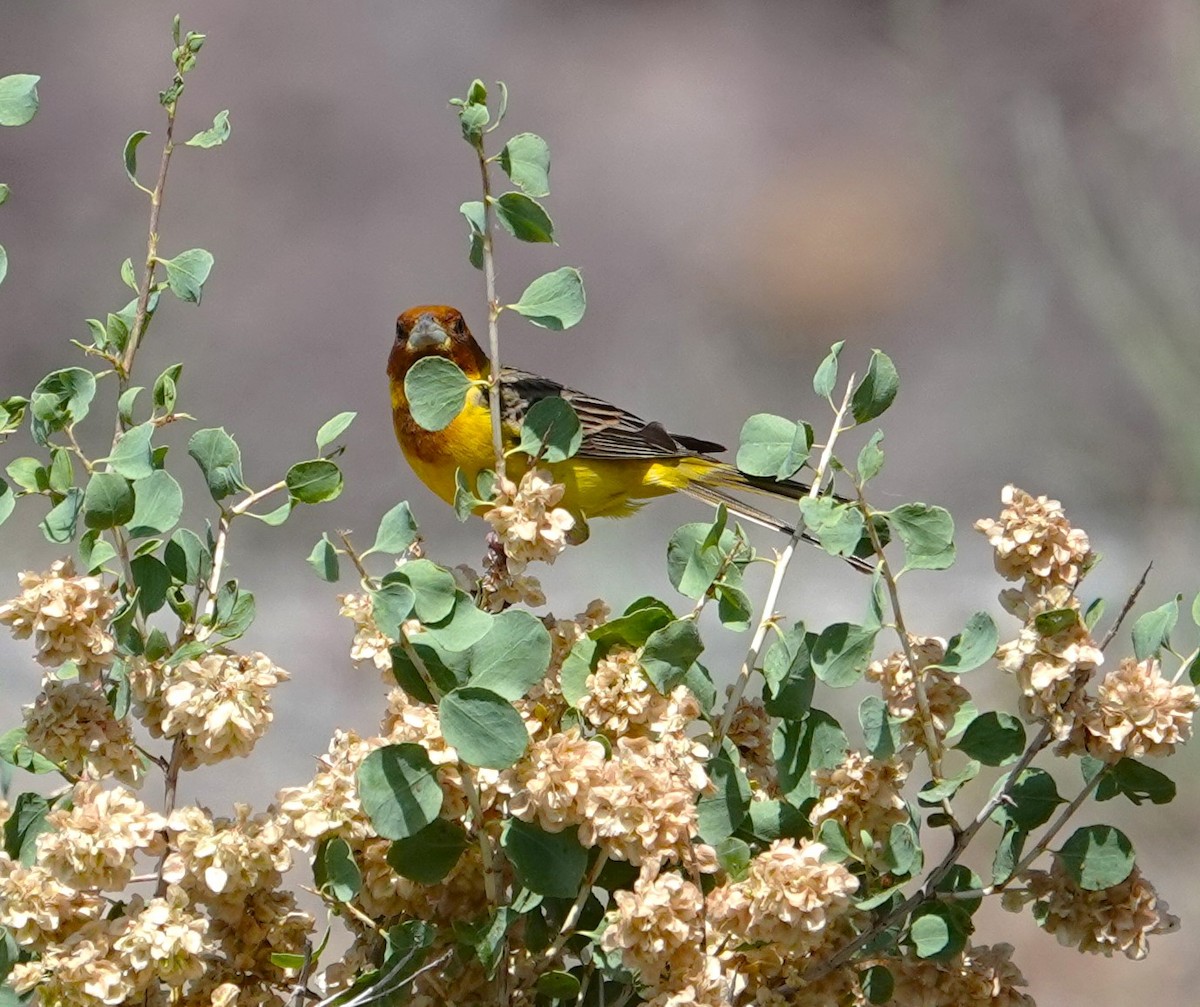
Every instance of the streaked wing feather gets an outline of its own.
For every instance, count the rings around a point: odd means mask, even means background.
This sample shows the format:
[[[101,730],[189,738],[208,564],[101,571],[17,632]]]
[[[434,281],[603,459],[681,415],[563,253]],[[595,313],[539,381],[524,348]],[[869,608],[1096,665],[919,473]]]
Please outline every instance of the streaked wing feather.
[[[538,375],[512,368],[504,368],[502,398],[504,419],[515,426],[520,424],[528,407],[539,400],[549,397],[561,397],[571,404],[580,420],[584,435],[579,457],[603,459],[637,458],[650,459],[678,458],[725,450],[722,445],[696,438],[672,435],[660,423],[647,421],[613,404]]]

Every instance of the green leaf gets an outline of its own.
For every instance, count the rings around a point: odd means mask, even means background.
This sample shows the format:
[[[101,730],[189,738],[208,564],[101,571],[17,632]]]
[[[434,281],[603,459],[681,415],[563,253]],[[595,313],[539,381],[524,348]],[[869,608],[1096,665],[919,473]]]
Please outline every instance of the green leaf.
[[[133,580],[138,589],[137,606],[146,617],[162,608],[166,601],[167,592],[171,586],[172,578],[164,563],[152,555],[142,555],[134,558],[130,565]],[[252,600],[253,595],[245,595]]]
[[[231,436],[222,428],[208,428],[196,432],[189,440],[188,453],[199,465],[205,477],[213,498],[218,501],[246,488],[243,482],[240,450]]]
[[[904,744],[897,722],[890,716],[886,703],[878,696],[868,696],[859,705],[859,720],[867,750],[877,759],[887,759],[894,755]]]
[[[581,423],[570,403],[560,397],[554,396],[539,400],[528,409],[522,423],[519,450],[530,456],[551,463],[561,462],[575,455],[582,444],[583,436]]]
[[[337,902],[349,902],[360,892],[362,878],[349,844],[341,836],[334,836],[320,843],[313,865],[315,882],[318,890],[329,895]]]
[[[38,75],[22,74],[15,74],[0,77],[0,126],[19,126],[28,123],[38,111],[39,102],[36,84],[42,79]]]
[[[6,481],[0,478],[0,524],[3,524],[15,509],[16,499],[15,495],[11,488]]]
[[[1026,769],[1008,792],[1009,800],[1001,804],[992,814],[992,819],[1006,827],[1011,825],[1023,832],[1028,832],[1047,822],[1057,806],[1065,802],[1058,794],[1053,777],[1041,769]]]
[[[422,884],[435,884],[445,879],[456,864],[469,843],[467,835],[459,823],[439,817],[414,835],[407,838],[393,841],[387,853],[387,862],[399,875]]]
[[[833,688],[843,688],[854,684],[859,680],[869,664],[875,639],[878,629],[846,623],[836,623],[826,628],[818,637],[812,649],[812,665],[817,678]]]
[[[191,530],[185,528],[178,530],[173,534],[164,551],[164,561],[174,580],[184,585],[194,586],[207,579],[211,570],[211,554],[201,539]]]
[[[704,650],[696,621],[692,619],[678,619],[653,632],[646,641],[640,660],[641,665],[650,681],[661,694],[665,695],[682,682],[688,670]]]
[[[183,505],[183,493],[178,483],[166,470],[155,470],[133,482],[135,506],[129,529],[130,534],[136,538],[167,533],[174,527],[181,517]]]
[[[954,746],[971,758],[991,766],[1001,766],[1017,760],[1024,751],[1026,743],[1026,733],[1020,721],[1014,716],[1005,712],[985,712],[971,721],[959,742]]]
[[[50,805],[46,798],[31,792],[19,794],[13,805],[10,815],[3,826],[4,852],[12,859],[28,867],[34,863],[36,856],[36,839],[43,832],[50,831],[51,827],[46,820]]]
[[[138,290],[137,280],[134,271],[132,259],[127,257],[123,262],[120,268],[120,277],[125,284],[136,293]]]
[[[815,535],[823,549],[832,555],[850,556],[854,554],[864,536],[865,521],[859,508],[851,504],[838,502],[830,497],[805,498],[799,500],[799,507],[805,526]]]
[[[1011,878],[1021,858],[1028,833],[1009,823],[998,842],[992,865],[992,879],[994,884],[1005,883]]]
[[[949,568],[955,560],[955,548],[953,542],[954,527],[951,515],[944,508],[918,503],[900,505],[884,515],[905,545],[905,564],[907,568],[937,570]]]
[[[9,730],[0,736],[0,761],[33,774],[41,774],[58,771],[59,766],[29,747],[27,733],[23,726]]]
[[[586,308],[586,297],[581,274],[575,267],[562,267],[536,279],[525,289],[517,303],[507,306],[527,318],[533,324],[555,331],[560,331],[573,327],[582,319]]]
[[[344,483],[341,471],[335,463],[327,459],[316,459],[297,463],[288,470],[285,479],[290,498],[300,503],[317,504],[333,500],[341,494]]]
[[[169,260],[161,260],[167,272],[167,283],[172,292],[184,302],[200,304],[204,285],[207,280],[214,263],[214,257],[208,251],[200,248],[195,248],[183,252]]]
[[[456,603],[457,591],[453,575],[449,571],[424,558],[410,561],[384,577],[383,584],[398,583],[408,586],[414,594],[414,612],[423,623],[436,623],[450,615]]]
[[[513,818],[506,821],[501,837],[501,844],[515,872],[519,884],[533,892],[552,898],[574,898],[579,891],[587,868],[588,852],[580,845],[574,828],[557,833],[548,833],[532,824]]]
[[[326,535],[322,534],[321,538],[316,544],[306,560],[322,580],[332,583],[337,581],[340,575],[338,558],[336,550]]]
[[[860,480],[864,484],[878,475],[884,465],[884,454],[880,446],[883,436],[883,431],[876,431],[860,451],[856,466]]]
[[[981,768],[980,762],[971,759],[960,771],[951,776],[927,783],[919,791],[917,797],[918,803],[927,807],[936,807],[945,801],[952,800],[961,788],[977,777]]]
[[[551,654],[551,639],[543,622],[524,610],[510,609],[496,615],[489,630],[470,650],[470,686],[489,690],[510,701],[522,699],[533,686],[543,680],[548,670]]]
[[[357,774],[358,797],[377,835],[389,839],[403,839],[415,835],[435,820],[442,806],[443,792],[437,778],[436,770],[423,746],[412,743],[385,746],[373,751],[362,761]]]
[[[338,414],[321,426],[316,435],[316,444],[319,452],[324,450],[327,446],[333,443],[346,431],[357,416],[357,412],[347,411]]]
[[[854,392],[851,399],[851,408],[855,421],[860,424],[867,422],[881,415],[890,406],[896,395],[899,383],[898,374],[890,358],[880,350],[873,350],[867,373]]]
[[[165,415],[169,415],[174,412],[177,399],[177,387],[183,367],[182,363],[177,363],[167,368],[157,377],[153,386],[152,396],[155,409]]]
[[[986,612],[977,612],[971,616],[962,632],[952,637],[947,646],[943,660],[934,666],[956,674],[968,672],[979,668],[994,656],[999,643],[999,632],[994,622]]]
[[[212,127],[197,133],[185,142],[186,145],[203,148],[209,148],[223,144],[228,139],[231,129],[229,121],[229,110],[222,110],[214,118]]]
[[[708,523],[694,522],[680,526],[671,537],[668,544],[667,564],[669,581],[683,595],[696,599],[703,598],[726,563],[726,557],[739,547],[738,539],[734,532],[727,529],[722,532],[717,546],[705,546],[711,527]],[[751,557],[749,550],[743,549],[734,565],[744,565]]]
[[[61,544],[71,541],[75,534],[79,514],[83,503],[84,491],[73,486],[64,496],[63,500],[50,510],[40,525],[43,535],[52,543]]]
[[[110,456],[106,459],[109,469],[131,480],[136,480],[149,475],[154,471],[151,461],[151,440],[154,430],[153,423],[144,423],[123,432],[118,438]]]
[[[924,959],[946,959],[958,954],[965,948],[968,938],[974,929],[970,917],[963,908],[952,903],[930,902],[917,907],[910,919],[908,938],[912,943],[916,957]]]
[[[426,639],[427,634],[420,634],[411,640],[410,646],[417,659],[424,665],[425,671],[439,693],[446,693],[466,683],[469,677],[468,657],[467,653],[450,651],[433,641]],[[425,683],[425,678],[403,645],[395,645],[388,650],[392,660],[393,675],[407,694],[419,702],[435,705],[437,700]]]
[[[429,637],[447,650],[458,652],[465,651],[481,639],[491,628],[494,617],[476,607],[472,598],[459,590],[456,594],[454,608],[448,617],[435,624],[427,624],[424,628]]]
[[[1079,622],[1079,614],[1077,610],[1072,608],[1063,608],[1044,611],[1037,614],[1034,619],[1034,625],[1038,633],[1044,637],[1051,637],[1076,626]]]
[[[783,721],[776,727],[772,742],[772,751],[775,758],[781,794],[791,804],[799,806],[806,800],[817,797],[817,790],[812,778],[813,770],[833,768],[843,762],[849,747],[847,736],[835,719],[824,711],[813,709],[804,721]]]
[[[470,227],[469,242],[469,262],[477,269],[483,269],[482,251],[483,247],[483,237],[486,226],[484,204],[479,201],[469,201],[460,205],[460,212],[466,219]]]
[[[838,341],[831,345],[830,351],[818,367],[813,379],[813,387],[816,394],[822,398],[829,399],[836,385],[838,370],[838,358],[844,345],[844,341]]]
[[[30,401],[31,427],[34,438],[39,444],[45,444],[52,433],[79,422],[86,417],[96,390],[96,380],[92,372],[82,368],[68,368],[52,372],[42,379],[33,390]]]
[[[1120,830],[1108,825],[1091,825],[1079,829],[1069,838],[1056,855],[1070,877],[1085,891],[1099,891],[1113,887],[1125,881],[1133,870],[1135,858],[1132,844]]]
[[[553,243],[553,223],[542,205],[522,192],[508,192],[495,199],[493,204],[499,221],[510,234],[522,241],[537,243]]]
[[[871,965],[859,974],[859,984],[863,994],[871,1005],[886,1005],[892,1000],[895,986],[895,980],[890,970],[885,965]]]
[[[512,182],[529,195],[535,197],[543,197],[549,195],[550,150],[545,140],[533,133],[520,133],[509,140],[500,153],[500,165]]]
[[[707,771],[710,781],[715,788],[713,792],[699,795],[696,804],[698,833],[704,842],[714,846],[738,830],[748,814],[751,802],[751,789],[747,778],[738,765],[735,747],[727,740],[720,751],[708,762]]]
[[[762,413],[749,417],[742,427],[736,459],[737,468],[748,475],[779,480],[791,478],[802,466],[807,459],[812,442],[812,429],[806,424],[801,424],[777,415]]]
[[[749,630],[754,614],[753,604],[746,592],[739,588],[719,581],[714,587],[718,604],[718,618],[725,628],[735,632],[744,632]]]
[[[439,356],[429,356],[418,359],[408,370],[404,379],[404,390],[413,420],[426,430],[437,431],[446,428],[461,412],[472,383],[453,361]]]
[[[380,631],[390,638],[395,639],[400,638],[399,627],[411,615],[415,600],[415,593],[406,584],[395,582],[384,584],[378,589],[370,592],[374,620]]]
[[[145,388],[141,386],[132,386],[124,391],[118,398],[118,414],[123,426],[133,426],[133,413],[137,397]]]
[[[553,1001],[572,1003],[576,1001],[579,995],[581,987],[580,979],[569,972],[559,970],[540,973],[536,983],[536,988],[539,995]]]
[[[464,139],[476,146],[479,143],[483,132],[490,119],[489,112],[484,104],[467,104],[460,108],[459,113],[460,124]]]
[[[1132,628],[1132,637],[1135,656],[1139,662],[1159,654],[1163,646],[1169,644],[1169,635],[1177,623],[1182,595],[1177,595],[1173,600],[1139,617]]]
[[[4,205],[7,201],[11,192],[10,187],[6,184],[0,182],[0,206]]]
[[[1135,805],[1140,805],[1147,800],[1156,805],[1170,803],[1176,796],[1176,784],[1165,774],[1133,759],[1124,758],[1111,766],[1098,762],[1097,770],[1105,773],[1095,792],[1097,801],[1109,800],[1119,795],[1125,797]]]
[[[816,680],[811,661],[811,649],[817,638],[816,634],[808,633],[803,623],[796,623],[775,640],[767,651],[764,659],[763,673],[766,684],[764,695],[766,710],[770,715],[798,721],[807,716],[810,710]]]
[[[367,553],[380,552],[392,555],[404,553],[417,538],[417,524],[407,501],[402,501],[387,512],[380,521],[374,543]]]
[[[8,464],[5,470],[9,477],[24,491],[34,493],[44,490],[48,485],[48,475],[47,471],[36,458],[26,456],[18,458]]]
[[[784,801],[776,799],[758,800],[751,800],[749,811],[749,823],[742,823],[749,828],[755,838],[764,843],[769,843],[781,838],[808,838],[811,834],[811,827],[807,818],[796,808]]]
[[[92,529],[106,529],[124,525],[132,518],[135,508],[134,492],[131,485],[124,477],[112,472],[97,472],[92,475],[85,490],[83,501],[83,514],[85,525]]]
[[[4,278],[6,277],[8,265],[8,258],[7,253],[3,245],[0,245],[0,283],[3,283]]]
[[[123,148],[123,161],[126,173],[129,179],[135,186],[142,188],[136,177],[137,166],[136,162],[137,148],[146,137],[150,135],[149,131],[138,130],[129,136]]]
[[[528,734],[520,715],[508,700],[488,689],[469,686],[458,688],[446,694],[439,703],[439,717],[443,735],[447,743],[456,749],[460,758],[469,765],[495,769],[505,769],[514,764],[524,753],[528,744]]]

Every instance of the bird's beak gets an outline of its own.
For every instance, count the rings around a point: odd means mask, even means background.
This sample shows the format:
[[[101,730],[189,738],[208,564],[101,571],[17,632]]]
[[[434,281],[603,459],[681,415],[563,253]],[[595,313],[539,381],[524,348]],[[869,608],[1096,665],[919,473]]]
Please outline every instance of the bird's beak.
[[[410,331],[407,342],[410,349],[418,351],[432,349],[442,349],[450,343],[450,336],[432,314],[422,314]]]

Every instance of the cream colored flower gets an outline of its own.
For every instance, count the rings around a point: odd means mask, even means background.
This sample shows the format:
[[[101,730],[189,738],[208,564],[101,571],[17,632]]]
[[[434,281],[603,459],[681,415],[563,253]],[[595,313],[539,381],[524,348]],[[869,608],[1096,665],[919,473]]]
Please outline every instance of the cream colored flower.
[[[272,722],[271,689],[290,676],[264,655],[257,652],[244,656],[214,653],[168,668],[142,661],[134,662],[129,675],[138,714],[155,737],[182,738],[184,752],[181,765],[186,769],[248,755]]]
[[[652,684],[639,663],[639,652],[625,646],[617,646],[610,649],[597,663],[595,669],[586,679],[587,694],[578,703],[579,710],[592,725],[612,737],[648,733],[677,733],[701,715],[699,705],[686,686],[678,685],[666,697]]]
[[[483,516],[493,529],[503,545],[508,561],[508,571],[512,574],[520,574],[529,562],[538,561],[552,563],[568,544],[568,534],[575,525],[575,518],[566,510],[557,506],[564,494],[565,487],[553,483],[550,473],[532,468],[521,479],[519,487],[508,480],[498,481],[498,494],[492,507]]]
[[[851,751],[840,765],[827,769],[818,769],[811,774],[818,791],[818,801],[809,814],[815,831],[827,820],[839,823],[856,846],[864,832],[873,837],[877,843],[886,843],[892,825],[907,822],[910,815],[901,792],[909,768],[897,759],[880,760],[863,753]]]
[[[588,793],[586,817],[579,829],[579,838],[585,846],[601,845],[609,857],[645,866],[650,874],[670,860],[687,862],[697,827],[696,796],[712,789],[705,768],[707,749],[678,735],[667,735],[656,741],[646,737],[618,737],[601,776]]]
[[[170,853],[165,858],[162,874],[166,881],[179,885],[192,897],[201,901],[211,901],[215,898],[239,901],[253,889],[277,887],[291,863],[291,856],[284,837],[284,830],[277,816],[270,814],[252,815],[249,806],[239,803],[234,805],[234,818],[213,819],[205,809],[193,806],[176,809],[168,819]]]
[[[499,612],[514,604],[523,604],[530,607],[539,607],[547,602],[539,580],[535,577],[521,572],[519,566],[515,570],[502,546],[498,543],[489,549],[484,558],[484,575],[476,579],[471,594],[478,592],[481,608],[491,612]]]
[[[772,747],[774,728],[773,718],[768,714],[762,700],[743,696],[739,701],[726,735],[739,751],[742,766],[754,789],[754,796],[760,798],[774,797],[777,789],[777,773]],[[733,691],[731,686],[726,693]]]
[[[903,650],[896,652],[881,660],[874,661],[867,667],[866,678],[879,684],[889,715],[901,721],[902,734],[908,744],[924,747],[925,734],[917,693],[917,680],[923,684],[932,726],[936,735],[943,740],[949,733],[959,710],[971,695],[960,685],[960,676],[928,666],[942,661],[945,656],[946,640],[936,637],[909,636],[909,644],[918,664],[914,673]]]
[[[1035,1007],[1034,999],[1022,990],[1027,984],[1021,972],[1011,960],[1013,948],[1010,944],[998,944],[991,946],[970,946],[961,954],[947,960],[928,960],[910,956],[885,962],[896,983],[891,1003],[899,1005],[919,1005],[952,1004],[956,1007]]]
[[[36,839],[37,862],[68,887],[119,891],[127,885],[134,872],[134,853],[141,852],[153,857],[159,855],[164,847],[162,832],[166,823],[164,817],[151,811],[130,792],[121,787],[103,791],[95,782],[83,782],[75,785],[72,797],[73,808],[52,810],[46,817],[52,829]]]
[[[1059,501],[1042,496],[1036,498],[1009,484],[1002,492],[1003,509],[998,520],[980,519],[974,526],[987,537],[995,552],[995,565],[998,572],[1008,580],[1024,580],[1036,588],[1063,585],[1073,588],[1093,559],[1087,535],[1083,530],[1073,528],[1067,520]]]
[[[123,929],[123,921],[98,919],[86,923],[60,943],[53,944],[44,950],[39,961],[29,963],[14,976],[14,987],[19,993],[36,989],[41,1004],[56,1007],[94,1007],[98,1004],[115,1005],[131,1002],[145,990],[146,977],[127,969],[113,948],[114,936]]]
[[[189,901],[181,889],[171,885],[164,897],[144,902],[139,895],[132,900],[120,922],[126,925],[112,943],[112,950],[128,971],[141,977],[140,985],[156,980],[176,988],[203,975],[206,966],[202,956],[209,923],[204,917],[188,911]]]
[[[715,888],[707,895],[708,922],[722,936],[727,953],[747,964],[758,959],[774,965],[812,950],[824,939],[826,930],[850,911],[850,898],[860,883],[842,864],[822,862],[827,848],[822,843],[787,839],[777,840],[752,860],[745,880]]]
[[[625,967],[638,972],[642,982],[654,992],[681,986],[686,978],[704,974],[705,964],[704,918],[705,896],[694,883],[673,871],[666,871],[651,879],[639,878],[632,891],[614,892],[616,907],[609,915],[610,923],[603,933],[601,944],[606,951],[619,950]]]
[[[80,681],[65,681],[50,677],[46,679],[42,692],[33,704],[24,708],[27,742],[30,748],[63,767],[72,777],[92,779],[114,778],[136,786],[144,775],[144,766],[127,721],[117,719],[104,694],[93,684]]]
[[[1071,625],[1049,636],[1043,636],[1032,620],[1026,624],[1015,641],[1001,645],[997,653],[1000,667],[1014,675],[1021,691],[1020,710],[1027,719],[1049,723],[1055,738],[1062,740],[1069,735],[1080,697],[1080,691],[1092,673],[1103,661],[1103,654],[1095,644],[1082,620],[1076,619]]]
[[[1101,680],[1096,700],[1088,702],[1086,711],[1079,721],[1085,734],[1084,745],[1088,753],[1114,761],[1122,757],[1168,756],[1190,737],[1194,712],[1199,704],[1195,687],[1189,684],[1173,685],[1162,676],[1160,663],[1152,658],[1139,662],[1127,657]]]
[[[602,777],[606,751],[599,741],[583,739],[576,727],[566,732],[554,734],[533,743],[518,763],[501,774],[498,790],[508,796],[508,811],[524,821],[537,823],[545,832],[557,832],[579,824],[585,819],[591,786]]]
[[[357,664],[363,661],[370,661],[391,681],[392,665],[389,649],[395,642],[379,630],[374,620],[372,598],[367,594],[351,594],[339,595],[341,606],[339,614],[351,620],[355,628],[350,653],[352,661]]]
[[[226,967],[242,975],[274,983],[283,983],[286,977],[285,970],[271,962],[271,955],[278,953],[303,954],[306,940],[315,928],[315,922],[310,915],[298,909],[294,895],[286,891],[261,888],[252,891],[239,903],[221,903],[212,908],[210,938],[219,948]]]
[[[49,571],[41,574],[25,571],[20,574],[21,594],[0,605],[0,624],[8,625],[14,637],[24,639],[34,636],[38,662],[48,667],[58,667],[71,660],[77,664],[81,678],[92,681],[112,663],[115,641],[107,630],[107,624],[116,607],[116,601],[98,576],[77,577],[71,559],[54,561]]]
[[[1021,876],[1027,891],[1006,893],[1004,907],[1012,910],[1032,898],[1034,918],[1043,929],[1055,935],[1060,944],[1077,947],[1081,952],[1098,953],[1109,957],[1117,950],[1134,960],[1145,958],[1149,935],[1171,932],[1178,928],[1179,920],[1169,912],[1169,907],[1136,866],[1125,881],[1116,886],[1098,891],[1084,890],[1076,884],[1056,856],[1050,871],[1030,870]]]
[[[0,854],[0,923],[20,945],[40,950],[53,943],[61,943],[66,936],[86,922],[99,918],[105,910],[105,904],[99,895],[67,886],[41,865],[26,866]]]
[[[383,738],[362,739],[356,732],[339,730],[334,734],[326,754],[319,759],[319,769],[311,782],[305,786],[288,788],[279,791],[276,800],[287,840],[301,846],[334,833],[348,839],[374,836],[373,831],[358,799],[357,786],[357,771],[362,762],[371,751],[386,744]]]

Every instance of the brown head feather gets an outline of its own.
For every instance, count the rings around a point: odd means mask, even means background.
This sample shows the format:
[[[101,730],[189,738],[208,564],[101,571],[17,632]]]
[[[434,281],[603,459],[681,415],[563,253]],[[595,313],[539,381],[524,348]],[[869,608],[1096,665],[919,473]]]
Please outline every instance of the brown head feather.
[[[461,313],[455,308],[445,305],[419,305],[402,312],[397,319],[395,340],[389,356],[387,371],[391,382],[402,387],[405,374],[415,361],[425,356],[438,355],[452,360],[468,376],[474,378],[486,375],[488,371],[488,357],[473,337]],[[410,346],[410,336],[418,329],[428,331],[442,330],[447,338],[442,345],[428,345],[415,349]]]

